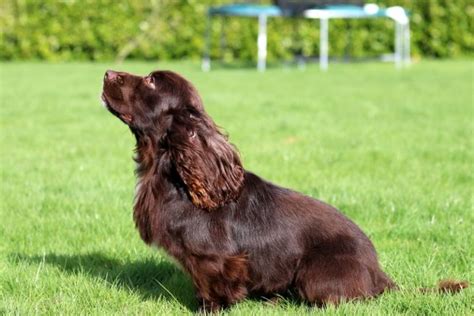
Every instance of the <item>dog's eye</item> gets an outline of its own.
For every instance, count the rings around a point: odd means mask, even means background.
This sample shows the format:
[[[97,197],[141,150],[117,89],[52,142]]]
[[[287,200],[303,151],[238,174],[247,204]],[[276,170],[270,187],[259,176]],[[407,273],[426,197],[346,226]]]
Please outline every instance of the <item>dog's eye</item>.
[[[151,88],[154,89],[155,89],[155,84],[153,76],[149,75],[151,76],[146,76],[144,79],[146,85]]]

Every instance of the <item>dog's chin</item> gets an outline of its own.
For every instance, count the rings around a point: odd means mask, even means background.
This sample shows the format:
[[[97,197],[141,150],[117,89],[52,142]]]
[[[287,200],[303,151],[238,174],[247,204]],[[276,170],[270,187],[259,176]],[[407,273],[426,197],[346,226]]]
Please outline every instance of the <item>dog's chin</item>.
[[[102,106],[108,110],[109,110],[110,105],[109,104],[103,92],[100,97],[102,105]]]
[[[118,118],[124,123],[128,125],[130,125],[131,121],[131,115],[125,114],[126,113],[121,113],[114,108],[109,101],[106,96],[105,93],[102,93],[101,97],[102,105],[111,113]]]
[[[103,94],[102,92],[101,96],[101,100],[102,104],[107,110],[113,114],[118,117],[120,117],[120,113],[112,106],[110,102],[107,98],[104,92]]]

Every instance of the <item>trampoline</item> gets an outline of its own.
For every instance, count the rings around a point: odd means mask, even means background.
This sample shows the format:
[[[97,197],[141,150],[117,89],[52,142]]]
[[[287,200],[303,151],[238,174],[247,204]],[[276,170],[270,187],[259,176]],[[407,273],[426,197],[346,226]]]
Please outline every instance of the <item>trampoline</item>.
[[[367,4],[363,6],[353,5],[330,5],[314,8],[309,8],[298,13],[298,17],[310,19],[318,19],[320,24],[320,49],[319,62],[321,70],[327,70],[329,63],[329,21],[332,19],[362,19],[389,18],[395,22],[395,50],[393,59],[397,67],[405,66],[410,64],[410,32],[409,17],[407,12],[404,8],[397,6],[386,8],[380,8],[374,4]],[[211,67],[210,49],[211,41],[211,24],[213,16],[235,16],[257,18],[258,22],[257,52],[257,69],[264,72],[266,68],[267,46],[267,22],[269,17],[285,17],[290,16],[294,17],[296,15],[289,15],[278,6],[274,5],[261,5],[248,3],[246,4],[235,4],[212,7],[208,9],[205,47],[202,65],[203,71],[209,71]]]

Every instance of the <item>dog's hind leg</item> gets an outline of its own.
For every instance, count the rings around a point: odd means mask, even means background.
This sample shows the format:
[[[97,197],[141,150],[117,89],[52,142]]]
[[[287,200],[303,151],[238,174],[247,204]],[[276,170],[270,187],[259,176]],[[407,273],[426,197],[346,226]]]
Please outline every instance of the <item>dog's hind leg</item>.
[[[338,255],[334,256],[320,255],[314,255],[302,262],[297,273],[295,281],[295,286],[300,296],[305,300],[320,307],[329,304],[339,304],[340,302],[363,298],[367,298],[375,296],[381,293],[388,288],[394,287],[393,283],[383,272],[378,269],[374,271],[355,257],[350,255]]]

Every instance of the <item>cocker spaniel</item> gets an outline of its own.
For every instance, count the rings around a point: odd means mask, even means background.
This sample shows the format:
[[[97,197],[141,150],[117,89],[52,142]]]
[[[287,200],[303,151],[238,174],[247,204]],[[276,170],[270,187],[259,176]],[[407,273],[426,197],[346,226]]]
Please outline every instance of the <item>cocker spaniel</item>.
[[[144,77],[122,72],[106,71],[102,99],[108,110],[128,125],[136,138],[136,156],[138,181],[134,209],[134,219],[144,243],[161,246],[181,264],[191,276],[202,308],[207,311],[213,311],[240,301],[249,295],[267,296],[292,290],[305,300],[319,306],[353,299],[373,297],[397,286],[381,269],[373,244],[357,225],[332,206],[289,189],[275,185],[244,169],[237,151],[205,111],[201,98],[192,84],[178,74],[168,71],[156,71]],[[467,286],[466,282],[446,281],[437,289],[447,291],[456,291]]]

